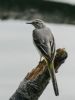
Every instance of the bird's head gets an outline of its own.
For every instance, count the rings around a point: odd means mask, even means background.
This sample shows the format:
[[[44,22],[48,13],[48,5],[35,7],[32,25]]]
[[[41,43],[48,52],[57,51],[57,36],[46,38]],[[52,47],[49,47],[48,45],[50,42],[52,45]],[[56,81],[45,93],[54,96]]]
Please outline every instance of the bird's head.
[[[26,24],[32,24],[34,27],[39,29],[44,27],[45,26],[43,21],[39,19],[35,19],[35,20],[29,22]]]

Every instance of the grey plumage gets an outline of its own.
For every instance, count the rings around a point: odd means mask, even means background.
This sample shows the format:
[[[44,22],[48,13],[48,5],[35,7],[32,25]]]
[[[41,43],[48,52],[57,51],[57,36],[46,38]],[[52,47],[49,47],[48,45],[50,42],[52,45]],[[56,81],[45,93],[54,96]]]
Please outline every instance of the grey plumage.
[[[55,46],[53,46],[53,43],[55,45],[54,38],[50,30],[48,30],[50,29],[45,27],[41,29],[37,29],[33,30],[33,39],[34,43],[39,50],[40,51],[41,51],[44,56],[48,59],[51,60],[52,56],[52,54],[54,54],[53,57],[54,59],[55,51]]]
[[[35,28],[33,31],[33,41],[35,45],[42,55],[43,56],[45,57],[48,63],[48,68],[50,75],[52,79],[53,86],[54,90],[56,96],[59,95],[58,87],[56,78],[55,73],[54,66],[53,62],[54,64],[55,50],[55,42],[54,37],[52,33],[49,28],[45,26],[44,22],[41,20],[37,19],[32,21],[28,24],[32,24]]]

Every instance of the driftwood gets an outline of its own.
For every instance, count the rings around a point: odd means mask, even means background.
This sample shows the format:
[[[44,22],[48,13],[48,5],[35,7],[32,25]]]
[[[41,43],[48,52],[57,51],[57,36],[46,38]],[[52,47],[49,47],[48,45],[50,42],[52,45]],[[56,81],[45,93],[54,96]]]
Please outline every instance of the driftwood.
[[[35,69],[34,69],[29,73],[27,75],[24,79],[20,84],[18,88],[15,93],[11,96],[9,100],[38,100],[38,99],[43,92],[46,87],[48,84],[50,80],[50,76],[47,68],[48,67],[45,61],[46,60],[44,60],[40,62]],[[54,63],[55,72],[57,73],[58,71],[58,69],[61,65],[62,64],[64,63],[68,55],[66,51],[64,50],[66,49],[57,49],[55,58]]]

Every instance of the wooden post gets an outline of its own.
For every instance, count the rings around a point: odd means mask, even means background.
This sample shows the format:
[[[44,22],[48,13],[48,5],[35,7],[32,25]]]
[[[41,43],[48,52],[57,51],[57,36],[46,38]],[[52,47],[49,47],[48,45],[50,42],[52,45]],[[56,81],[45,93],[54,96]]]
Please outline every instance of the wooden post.
[[[48,85],[50,78],[50,77],[47,67],[48,67],[44,59],[43,61],[42,61],[38,64],[36,68],[35,68],[29,73],[27,75],[24,79],[20,84],[18,88],[15,93],[11,96],[9,100],[38,100],[38,99],[43,92],[47,85]],[[57,49],[55,58],[54,63],[55,72],[57,73],[58,71],[58,69],[61,65],[62,64],[64,63],[68,55],[66,51],[64,50],[66,49],[64,49],[58,48],[60,49]]]

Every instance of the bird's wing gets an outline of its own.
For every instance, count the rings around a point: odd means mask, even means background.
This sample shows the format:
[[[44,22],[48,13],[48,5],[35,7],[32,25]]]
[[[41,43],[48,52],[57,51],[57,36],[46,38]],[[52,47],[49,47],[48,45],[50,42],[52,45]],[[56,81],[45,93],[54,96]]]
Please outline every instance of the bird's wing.
[[[45,37],[45,40],[38,32],[34,31],[33,32],[33,40],[35,44],[41,52],[46,58],[50,59],[51,52],[50,43],[51,42],[47,42]]]

